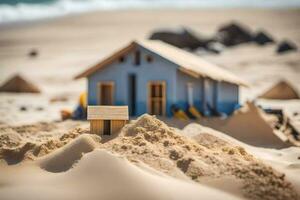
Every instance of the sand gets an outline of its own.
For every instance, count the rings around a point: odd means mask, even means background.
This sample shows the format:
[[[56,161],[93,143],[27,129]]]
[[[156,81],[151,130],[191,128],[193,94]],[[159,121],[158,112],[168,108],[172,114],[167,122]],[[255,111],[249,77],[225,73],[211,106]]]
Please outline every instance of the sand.
[[[189,199],[205,198],[214,199],[224,198],[237,199],[297,199],[298,195],[292,184],[286,179],[284,174],[274,169],[247,151],[248,146],[220,133],[218,138],[212,131],[200,132],[191,138],[185,135],[186,130],[182,131],[169,127],[161,121],[149,115],[144,115],[124,127],[117,137],[106,138],[106,142],[98,136],[88,134],[88,127],[82,131],[77,128],[67,133],[71,135],[77,132],[79,136],[71,140],[62,147],[55,145],[61,141],[65,141],[62,137],[54,143],[55,148],[46,155],[31,155],[32,161],[25,160],[15,166],[5,167],[4,163],[0,166],[3,173],[0,180],[3,186],[0,190],[0,194],[9,199],[16,199],[21,196],[12,196],[12,191],[18,191],[17,194],[23,194],[25,199],[29,199],[39,194],[35,189],[37,184],[48,195],[40,199],[57,199],[72,198],[70,192],[79,187],[89,188],[90,194],[86,193],[86,189],[76,198],[81,199],[91,194],[92,199],[97,198],[112,199],[116,198],[129,199],[140,199],[143,194],[145,199],[149,198],[162,199],[182,199],[184,194]],[[94,190],[95,182],[105,188],[114,187],[113,193],[101,190]],[[63,195],[60,189],[55,191],[48,185],[61,185],[66,191]],[[22,176],[12,175],[14,171],[18,172]],[[176,190],[176,187],[182,187],[188,190]],[[225,183],[232,184],[232,187],[226,187]],[[294,164],[294,168],[299,169],[300,166]],[[153,179],[160,182],[158,186]],[[156,189],[160,188],[157,193],[153,193]],[[123,156],[122,162],[118,157]],[[292,183],[300,184],[296,180]],[[129,183],[124,187],[124,182]],[[136,185],[145,186],[141,188]],[[132,189],[136,187],[140,190]]]
[[[85,154],[76,164],[74,167],[66,172],[57,174],[49,173],[41,169],[36,165],[30,166],[30,169],[24,167],[11,177],[9,184],[1,178],[3,187],[0,191],[0,196],[6,199],[19,199],[21,195],[23,199],[112,199],[168,199],[200,199],[198,198],[215,199],[225,198],[228,199],[241,199],[234,196],[209,187],[165,176],[158,173],[151,173],[140,168],[134,165],[124,158],[106,151],[97,149],[90,153]],[[1,170],[1,177],[5,177]],[[17,183],[16,187],[12,186]]]
[[[286,100],[295,99],[299,99],[299,95],[297,90],[295,90],[291,84],[283,80],[279,82],[259,96],[259,98],[265,99],[269,99]]]
[[[72,121],[60,122],[60,109],[75,109],[80,92],[86,90],[85,80],[74,81],[73,77],[131,40],[146,38],[154,28],[187,26],[208,36],[215,32],[219,26],[232,20],[240,21],[253,30],[265,29],[278,41],[288,38],[300,46],[300,14],[299,10],[266,10],[240,9],[212,10],[194,10],[176,11],[172,10],[124,11],[97,12],[12,27],[0,27],[0,84],[16,73],[27,78],[41,90],[41,94],[16,94],[0,93],[0,195],[1,199],[236,199],[299,199],[296,193],[300,194],[299,173],[299,148],[292,147],[278,150],[269,148],[281,148],[290,146],[271,133],[270,125],[261,117],[259,112],[252,110],[237,114],[238,117],[208,121],[204,120],[190,125],[177,122],[173,125],[181,129],[170,128],[163,123],[148,116],[129,125],[115,138],[102,138],[90,135],[87,122],[78,122]],[[292,83],[298,91],[300,87],[300,56],[299,51],[278,56],[274,53],[276,45],[259,46],[250,44],[230,48],[219,55],[199,53],[202,57],[231,71],[250,83],[251,88],[241,88],[241,101],[253,100],[278,81],[284,79]],[[289,113],[300,112],[300,101],[257,100],[256,103],[268,107],[278,107]],[[27,55],[33,49],[37,49],[39,56],[32,58]],[[201,126],[210,126],[224,133]]]
[[[9,164],[14,164],[24,160],[29,160],[33,159],[32,157],[40,156],[45,155],[58,148],[66,144],[71,140],[75,138],[81,134],[89,132],[86,127],[88,127],[88,124],[79,122],[71,121],[64,121],[66,122],[50,123],[38,123],[30,125],[15,126],[11,126],[3,125],[0,129],[0,159],[6,160],[4,161]]]
[[[235,10],[230,9],[224,10],[220,9],[216,10],[195,10],[177,11],[173,10],[139,11],[123,11],[97,12],[46,21],[25,26],[17,26],[9,28],[0,28],[0,84],[14,74],[17,73],[26,77],[41,90],[42,94],[18,96],[14,95],[0,94],[0,112],[3,116],[0,121],[11,124],[29,123],[59,119],[59,109],[65,108],[73,109],[81,92],[86,89],[85,79],[74,81],[73,77],[97,62],[115,50],[123,46],[133,39],[143,39],[148,36],[152,30],[158,28],[186,26],[207,36],[212,35],[220,25],[225,24],[233,20],[243,23],[254,31],[262,29],[266,30],[277,40],[288,39],[300,46],[299,26],[299,10],[264,10],[245,9]],[[278,56],[275,52],[276,44],[267,45],[262,47],[254,44],[249,44],[226,49],[221,55],[209,54],[201,54],[201,57],[229,70],[250,83],[251,87],[242,89],[241,100],[253,99],[281,79],[289,80],[299,91],[299,65],[300,61],[299,51]],[[68,102],[49,103],[49,99],[61,95],[68,97]],[[34,58],[29,57],[27,53],[36,48],[40,55]],[[21,106],[28,107],[29,112],[18,112]],[[293,104],[299,109],[300,102],[296,100]],[[42,112],[35,110],[36,105],[43,108]],[[31,102],[33,98],[38,100]]]
[[[238,179],[242,179],[242,188],[245,196],[255,199],[271,199],[276,197],[277,199],[294,198],[286,196],[280,196],[284,194],[280,192],[276,193],[276,187],[280,185],[286,187],[285,183],[280,183],[282,179],[283,174],[275,172],[270,168],[261,163],[246,152],[244,148],[228,144],[227,142],[209,135],[201,135],[201,138],[196,138],[198,143],[180,135],[174,130],[169,128],[162,122],[152,117],[145,115],[140,118],[134,123],[126,127],[124,131],[126,137],[119,137],[109,142],[105,143],[106,148],[111,146],[113,151],[126,155],[131,159],[136,159],[141,160],[145,163],[157,169],[162,170],[171,175],[176,174],[178,168],[187,176],[196,182],[200,182],[201,178],[206,176],[213,177],[233,176]],[[268,183],[271,181],[277,182],[272,187]],[[287,194],[292,193],[290,190]]]
[[[39,122],[51,122],[55,120],[60,120],[60,109],[66,109],[73,110],[78,102],[79,94],[87,88],[85,80],[73,80],[74,76],[86,69],[128,42],[133,39],[145,39],[155,28],[166,27],[175,28],[181,26],[186,26],[207,36],[212,35],[220,25],[225,24],[233,20],[238,21],[249,27],[253,31],[263,29],[270,33],[277,42],[286,38],[291,40],[300,46],[299,28],[299,10],[255,10],[251,9],[231,10],[211,10],[196,10],[176,11],[172,10],[156,11],[123,11],[95,12],[36,23],[26,26],[18,26],[0,29],[0,84],[16,73],[26,77],[34,84],[38,86],[42,93],[37,95],[27,94],[23,95],[0,93],[0,123],[13,125],[28,124]],[[229,70],[250,83],[251,88],[242,88],[240,98],[242,103],[248,100],[252,100],[282,79],[289,81],[298,91],[300,86],[299,77],[300,56],[299,51],[280,55],[275,54],[276,44],[261,46],[253,44],[246,44],[227,49],[219,55],[204,53],[200,53],[201,57]],[[289,146],[277,140],[266,137],[264,139],[252,137],[252,133],[249,125],[243,125],[244,133],[239,135],[239,129],[230,125],[221,125],[211,122],[203,122],[202,125],[209,126],[231,135],[247,143],[259,146],[280,148]],[[267,107],[279,107],[289,113],[300,112],[300,100],[281,101],[273,100],[256,100],[257,104]],[[32,58],[27,55],[34,47],[39,53],[37,57]],[[253,131],[258,135],[265,129]],[[248,124],[257,124],[256,119]],[[249,117],[244,120],[239,120],[247,123]]]
[[[274,126],[275,127],[278,123],[278,118],[273,115],[269,115],[265,113],[262,109],[257,107],[254,102],[247,102],[238,110],[232,115],[225,118],[215,117],[208,118],[204,117],[199,120],[183,121],[172,119],[163,119],[168,125],[183,129],[188,130],[190,135],[194,134],[197,127],[200,124],[204,126],[210,127],[226,134],[245,143],[259,147],[272,148],[279,149],[299,145],[294,140],[290,134],[284,131],[275,130]]]
[[[299,163],[300,163],[299,159],[300,149],[297,147],[293,147],[287,148],[280,150],[266,148],[256,147],[246,144],[235,139],[227,135],[207,127],[205,127],[198,125],[193,125],[184,129],[184,134],[197,140],[202,137],[198,135],[210,133],[209,134],[226,141],[244,148],[254,156],[260,158],[264,162],[270,165],[274,168],[280,171],[285,173],[287,180],[291,181],[298,193],[300,192],[299,188]]]

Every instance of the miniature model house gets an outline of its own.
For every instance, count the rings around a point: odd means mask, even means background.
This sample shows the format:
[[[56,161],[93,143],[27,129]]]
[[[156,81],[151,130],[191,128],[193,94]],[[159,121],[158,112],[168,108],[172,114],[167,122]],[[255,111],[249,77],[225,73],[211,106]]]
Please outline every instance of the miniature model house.
[[[76,78],[86,77],[88,80],[88,105],[129,105],[129,114],[135,116],[146,113],[160,115],[172,116],[171,108],[172,104],[182,108],[189,106],[193,106],[203,113],[209,115],[211,110],[215,110],[221,113],[231,114],[239,103],[239,86],[246,86],[243,80],[229,72],[217,66],[202,59],[198,56],[165,43],[158,41],[134,41],[128,45],[114,53],[99,63],[80,74]]]
[[[129,118],[128,113],[128,106],[88,106],[87,113],[87,118],[90,122],[90,131],[92,134],[105,135],[111,135],[118,132],[127,122]]]

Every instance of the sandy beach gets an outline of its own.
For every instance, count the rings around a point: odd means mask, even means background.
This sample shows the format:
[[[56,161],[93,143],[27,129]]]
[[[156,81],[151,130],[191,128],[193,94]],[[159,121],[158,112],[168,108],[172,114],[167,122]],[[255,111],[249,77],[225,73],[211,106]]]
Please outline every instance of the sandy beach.
[[[32,25],[8,28],[0,30],[0,49],[1,83],[17,72],[21,74],[39,86],[42,91],[41,101],[36,102],[41,102],[45,96],[49,98],[62,95],[69,97],[71,104],[62,106],[71,107],[75,105],[80,92],[86,89],[86,80],[73,80],[74,76],[86,69],[133,39],[143,39],[148,37],[152,30],[163,28],[174,28],[182,26],[189,27],[196,31],[207,36],[212,35],[220,25],[235,21],[239,22],[255,31],[263,29],[269,32],[278,41],[288,39],[299,45],[300,41],[299,32],[299,10],[253,10],[249,9],[235,10],[223,10],[157,11],[123,11],[97,12],[34,23]],[[299,52],[293,52],[279,56],[274,53],[276,45],[269,45],[261,47],[253,44],[247,44],[227,49],[220,55],[203,54],[201,57],[228,69],[250,83],[251,87],[240,93],[243,101],[254,98],[277,81],[283,79],[288,79],[299,91]],[[15,106],[5,105],[7,95],[1,95],[3,101],[0,112],[4,113],[11,109]],[[32,49],[36,49],[40,52],[38,57],[32,59],[27,55]],[[296,110],[299,106],[298,102],[283,104],[288,107]],[[0,120],[14,122],[18,116],[11,120],[9,115]],[[31,104],[27,99],[20,104]],[[47,117],[41,115],[41,120],[47,120]],[[53,112],[57,113],[58,109],[53,106]],[[60,117],[55,115],[51,119]],[[234,17],[230,14],[234,12]],[[47,105],[46,110],[51,105]]]
[[[170,119],[159,119],[146,115],[137,120],[133,120],[114,138],[106,138],[90,134],[88,121],[61,121],[60,109],[74,109],[78,102],[79,94],[87,88],[85,79],[74,80],[75,76],[81,72],[132,40],[147,38],[152,31],[161,28],[169,28],[188,27],[205,36],[212,36],[220,26],[235,21],[240,22],[254,32],[264,30],[271,34],[276,41],[291,40],[300,48],[300,9],[285,10],[255,9],[212,9],[194,10],[152,10],[143,11],[131,10],[94,12],[25,24],[0,27],[0,85],[17,72],[41,89],[41,94],[18,94],[0,93],[0,199],[178,199],[250,199],[254,200],[275,199],[299,199],[300,191],[300,149],[279,139],[273,132],[264,117],[256,107],[227,119],[205,119],[201,121],[178,122]],[[254,99],[272,85],[283,79],[292,83],[295,89],[300,91],[300,50],[280,55],[275,54],[276,44],[261,46],[253,44],[243,44],[230,48],[226,48],[220,55],[200,51],[199,56],[232,72],[249,83],[250,88],[242,88],[240,99],[242,103]],[[296,100],[254,100],[259,105],[276,107],[292,113],[300,112],[300,99]],[[36,50],[39,56],[33,57],[27,56],[31,50]]]
[[[192,199],[204,198],[211,199],[298,199],[299,187],[299,148],[292,148],[281,150],[259,148],[247,145],[220,132],[198,125],[189,126],[182,131],[169,127],[161,121],[148,115],[144,116],[124,127],[117,137],[101,137],[89,134],[89,128],[84,124],[70,121],[48,124],[37,124],[30,126],[9,127],[0,129],[3,133],[1,140],[1,184],[0,195],[5,199],[19,199],[22,193],[22,199],[31,199],[37,196],[41,199],[82,199],[86,198],[97,199],[181,199],[185,198]],[[6,165],[16,163],[18,165]]]

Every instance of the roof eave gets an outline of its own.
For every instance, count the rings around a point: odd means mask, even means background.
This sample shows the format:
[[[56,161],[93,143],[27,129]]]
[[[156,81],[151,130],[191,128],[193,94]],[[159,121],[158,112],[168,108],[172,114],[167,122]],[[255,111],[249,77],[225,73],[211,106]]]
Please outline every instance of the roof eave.
[[[219,80],[215,78],[210,77],[205,75],[200,74],[191,70],[189,70],[184,67],[179,67],[178,69],[182,72],[195,78],[203,77],[205,77],[203,78],[208,77],[216,81],[225,82],[229,83],[234,84],[248,88],[250,88],[250,85],[244,81],[238,80],[240,81],[235,81],[223,80]]]
[[[251,87],[250,84],[244,81],[238,83],[240,84],[238,85],[242,86],[246,88],[250,88]]]
[[[178,69],[182,72],[195,78],[199,78],[201,76],[199,74],[191,70],[189,70],[183,67],[179,67]]]
[[[127,118],[108,118],[102,117],[104,118],[87,118],[88,121],[99,120],[129,120],[128,116]]]
[[[137,44],[137,42],[136,41],[132,41],[130,44],[120,50],[117,51],[100,62],[95,65],[91,67],[88,67],[88,69],[74,77],[74,81],[75,80],[86,77],[92,74],[98,70],[114,62],[116,58],[128,52],[134,48]]]

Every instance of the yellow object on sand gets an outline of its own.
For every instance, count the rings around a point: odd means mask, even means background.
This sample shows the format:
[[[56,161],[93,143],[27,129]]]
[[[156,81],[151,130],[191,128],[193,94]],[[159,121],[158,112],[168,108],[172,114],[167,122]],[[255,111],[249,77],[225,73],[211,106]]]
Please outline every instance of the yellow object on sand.
[[[82,108],[86,108],[87,106],[87,93],[86,92],[82,92],[80,95],[79,99],[79,103]]]
[[[179,111],[174,112],[174,117],[182,120],[188,120],[189,119],[185,112],[181,110],[177,110]]]
[[[189,111],[196,119],[200,119],[202,116],[200,112],[193,106],[191,106],[189,107]]]

